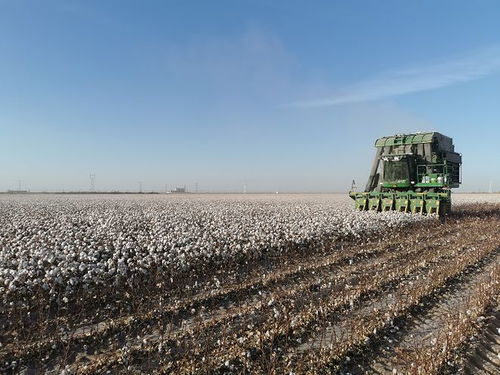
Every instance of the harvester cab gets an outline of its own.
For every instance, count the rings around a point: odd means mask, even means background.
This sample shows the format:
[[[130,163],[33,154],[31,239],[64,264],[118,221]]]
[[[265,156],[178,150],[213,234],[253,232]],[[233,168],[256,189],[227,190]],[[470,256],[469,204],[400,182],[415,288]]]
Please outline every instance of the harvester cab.
[[[437,132],[405,134],[385,137],[376,140],[375,145],[377,151],[370,175],[364,192],[349,192],[350,197],[355,200],[357,210],[392,211],[445,215],[451,211],[451,188],[460,187],[460,169],[462,161],[461,155],[455,152],[452,139]]]

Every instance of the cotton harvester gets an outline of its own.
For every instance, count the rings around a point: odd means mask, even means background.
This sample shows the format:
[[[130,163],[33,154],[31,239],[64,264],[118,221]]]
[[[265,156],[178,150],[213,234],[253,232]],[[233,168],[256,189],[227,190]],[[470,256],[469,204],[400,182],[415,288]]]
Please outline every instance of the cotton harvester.
[[[375,141],[376,155],[366,187],[364,192],[349,192],[350,197],[355,200],[356,209],[361,210],[388,211],[392,210],[415,213],[445,215],[451,211],[451,188],[457,188],[461,182],[460,169],[462,161],[461,154],[454,152],[453,139],[436,132],[387,136]]]

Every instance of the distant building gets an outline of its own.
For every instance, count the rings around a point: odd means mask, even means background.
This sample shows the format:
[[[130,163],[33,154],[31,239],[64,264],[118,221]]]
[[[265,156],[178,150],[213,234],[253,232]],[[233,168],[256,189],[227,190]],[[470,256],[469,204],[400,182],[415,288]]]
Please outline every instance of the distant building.
[[[173,190],[171,190],[171,193],[185,193],[187,192],[186,187],[177,187]]]

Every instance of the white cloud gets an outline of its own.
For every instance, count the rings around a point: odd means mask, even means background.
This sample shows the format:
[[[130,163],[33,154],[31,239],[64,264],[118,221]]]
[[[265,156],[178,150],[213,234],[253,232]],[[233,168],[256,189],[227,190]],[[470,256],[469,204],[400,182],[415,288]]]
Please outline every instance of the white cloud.
[[[382,73],[370,79],[356,83],[336,92],[329,96],[307,100],[296,101],[290,105],[298,107],[320,107],[378,100],[410,93],[430,90],[448,86],[461,82],[465,82],[480,78],[500,70],[500,46],[494,46],[471,52],[461,57],[430,64],[426,64]]]

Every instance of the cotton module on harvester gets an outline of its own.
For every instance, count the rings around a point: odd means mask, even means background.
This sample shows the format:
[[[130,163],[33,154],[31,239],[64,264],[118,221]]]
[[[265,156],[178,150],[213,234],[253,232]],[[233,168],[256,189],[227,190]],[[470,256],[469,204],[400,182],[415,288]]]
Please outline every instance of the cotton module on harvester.
[[[451,188],[458,188],[461,182],[460,171],[462,160],[461,154],[455,152],[452,138],[448,137],[437,132],[404,134],[380,138],[375,141],[376,154],[369,178],[364,192],[349,191],[350,197],[355,200],[356,209],[361,210],[388,211],[393,210],[404,212],[427,214],[446,215],[451,211]]]

